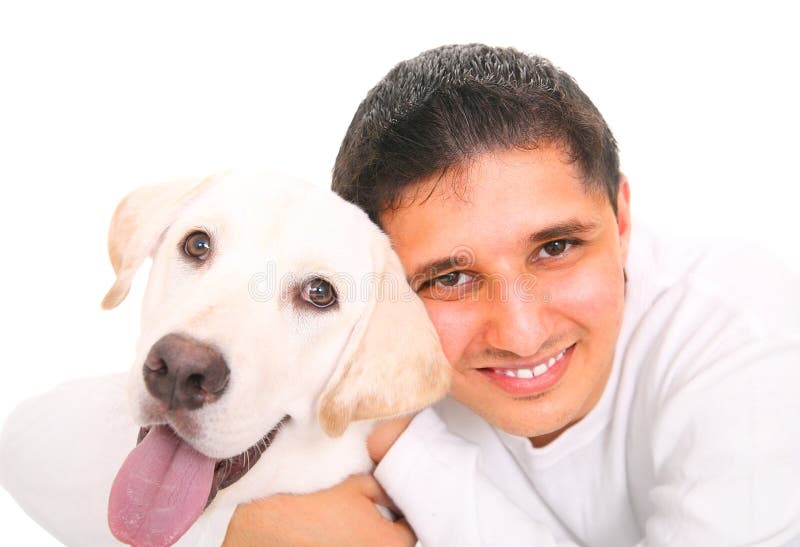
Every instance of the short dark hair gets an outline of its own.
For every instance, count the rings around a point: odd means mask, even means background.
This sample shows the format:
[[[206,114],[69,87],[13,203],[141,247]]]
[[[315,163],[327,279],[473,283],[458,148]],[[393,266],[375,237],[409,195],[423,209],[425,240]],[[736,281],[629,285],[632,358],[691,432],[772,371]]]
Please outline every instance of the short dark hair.
[[[571,161],[579,166],[589,189],[605,192],[615,212],[619,178],[619,161],[616,141],[599,111],[569,75],[541,57],[528,55],[512,48],[498,48],[477,44],[444,46],[427,51],[394,67],[367,95],[358,108],[343,140],[334,166],[332,190],[360,207],[378,224],[380,211],[397,206],[403,191],[416,182],[437,175],[442,176],[462,166],[475,154],[509,148],[530,149],[551,144],[562,145]]]

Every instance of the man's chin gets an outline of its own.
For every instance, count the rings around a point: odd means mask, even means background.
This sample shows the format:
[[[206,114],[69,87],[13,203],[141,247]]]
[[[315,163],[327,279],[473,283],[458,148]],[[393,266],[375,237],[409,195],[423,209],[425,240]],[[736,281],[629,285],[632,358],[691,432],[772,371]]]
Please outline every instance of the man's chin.
[[[548,400],[548,393],[543,393],[521,397],[513,397],[500,393],[484,394],[477,398],[475,390],[460,392],[454,384],[450,394],[451,398],[472,411],[494,427],[508,434],[521,437],[532,438],[560,433],[573,423],[568,412],[556,412]]]

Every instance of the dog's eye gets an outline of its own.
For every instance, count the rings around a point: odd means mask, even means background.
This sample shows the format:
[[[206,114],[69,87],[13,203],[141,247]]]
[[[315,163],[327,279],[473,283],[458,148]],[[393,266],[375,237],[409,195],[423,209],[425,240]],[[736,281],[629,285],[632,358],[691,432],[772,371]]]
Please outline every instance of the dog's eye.
[[[204,232],[200,231],[195,231],[188,235],[185,240],[183,248],[184,252],[188,257],[202,260],[207,257],[211,249],[210,236]]]
[[[331,284],[323,278],[313,278],[305,283],[302,288],[301,295],[304,300],[319,308],[327,308],[336,302],[336,293]]]

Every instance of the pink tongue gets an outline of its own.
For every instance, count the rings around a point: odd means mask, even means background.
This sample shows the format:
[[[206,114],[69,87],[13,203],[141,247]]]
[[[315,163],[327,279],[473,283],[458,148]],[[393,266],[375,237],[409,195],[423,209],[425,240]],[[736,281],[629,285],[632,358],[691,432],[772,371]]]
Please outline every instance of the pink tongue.
[[[152,428],[145,438],[127,457],[114,480],[109,497],[108,520],[111,531],[116,538],[125,543],[138,546],[167,546],[177,541],[202,513],[210,493],[216,461],[201,454],[177,437],[169,427],[158,426]]]

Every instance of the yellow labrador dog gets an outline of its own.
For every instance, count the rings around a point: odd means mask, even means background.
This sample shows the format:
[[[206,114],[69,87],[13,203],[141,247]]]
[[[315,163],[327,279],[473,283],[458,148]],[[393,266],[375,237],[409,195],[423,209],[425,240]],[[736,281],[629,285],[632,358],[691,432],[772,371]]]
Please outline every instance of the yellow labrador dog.
[[[141,313],[141,330],[131,374],[75,382],[22,405],[8,420],[2,438],[2,482],[33,517],[66,544],[220,545],[236,504],[280,492],[307,492],[331,486],[349,475],[371,469],[365,442],[374,420],[415,411],[444,397],[449,385],[449,367],[422,304],[412,292],[386,236],[360,210],[329,192],[286,177],[228,174],[201,180],[186,180],[140,189],[122,200],[111,223],[109,252],[117,277],[102,306],[113,309],[126,297],[136,270],[148,256],[153,260]]]

